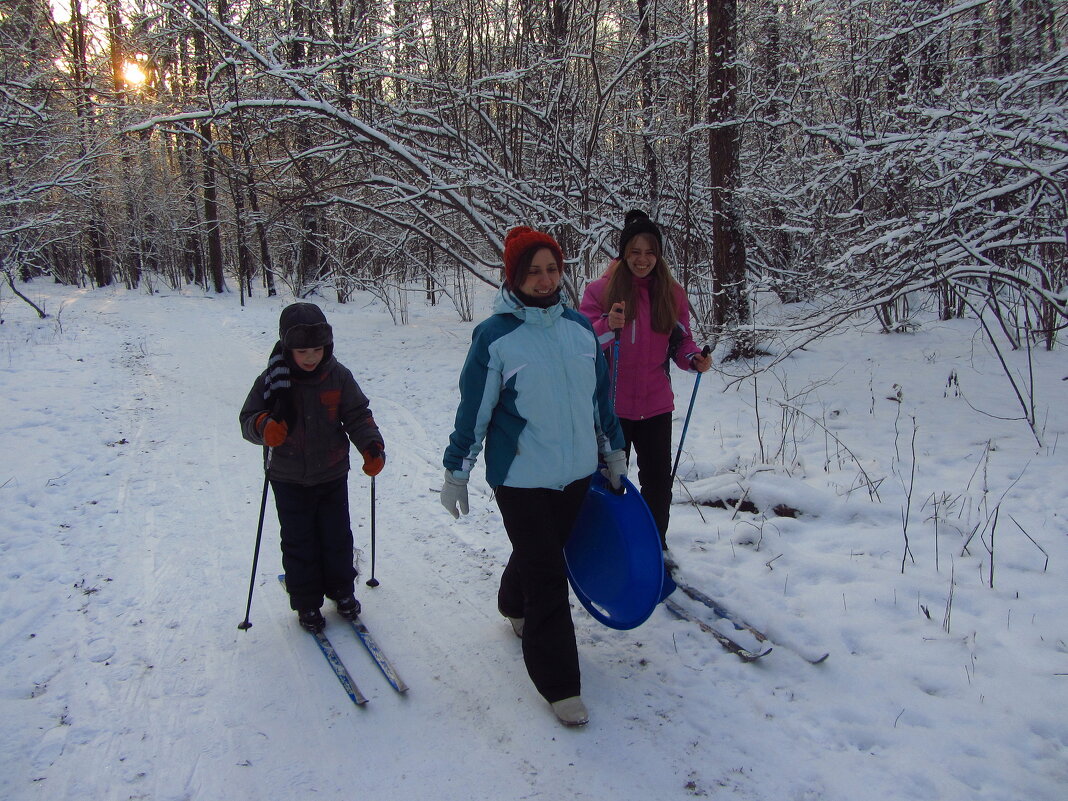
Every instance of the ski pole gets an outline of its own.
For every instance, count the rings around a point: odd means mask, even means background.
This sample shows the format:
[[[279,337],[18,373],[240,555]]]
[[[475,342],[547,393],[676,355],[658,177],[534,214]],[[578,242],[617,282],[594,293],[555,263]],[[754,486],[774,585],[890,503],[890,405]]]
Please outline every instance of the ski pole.
[[[613,415],[615,413],[619,366],[619,356],[621,329],[614,329],[614,335],[612,361],[611,384],[611,402]],[[624,494],[625,489],[622,484],[618,490],[614,489],[609,483],[609,488],[614,493],[618,495]]]
[[[673,486],[681,455],[682,446],[685,439],[701,379],[703,373],[698,372],[692,392],[687,413],[685,420],[671,474],[671,484]],[[711,351],[710,346],[706,345],[701,354],[707,357]]]
[[[376,533],[375,510],[375,477],[372,475],[370,489],[370,512],[371,534],[371,578],[365,583],[369,587],[377,587],[380,583],[375,576],[376,552]]]
[[[612,360],[611,387],[612,412],[615,413],[619,365],[618,367],[621,329],[616,329],[613,343]]]
[[[611,400],[613,414],[615,412],[619,366],[620,341],[621,337],[622,327],[614,329],[614,337],[612,349],[612,368],[610,384],[611,386]],[[612,309],[613,313],[618,312],[622,314],[625,305],[621,302],[613,305]]]
[[[273,448],[268,448],[265,466],[265,473],[254,552],[245,619],[238,625],[239,629],[245,631],[251,627],[250,612],[260,549],[269,483],[269,469]]]

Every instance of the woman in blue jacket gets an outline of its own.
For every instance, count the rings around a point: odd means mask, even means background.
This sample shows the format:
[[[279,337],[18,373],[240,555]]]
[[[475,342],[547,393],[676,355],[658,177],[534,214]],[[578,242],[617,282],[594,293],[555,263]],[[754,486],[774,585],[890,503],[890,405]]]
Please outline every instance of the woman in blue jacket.
[[[513,550],[501,578],[497,605],[522,641],[524,661],[533,683],[565,725],[583,725],[589,716],[580,696],[580,674],[573,621],[571,617],[563,549],[602,454],[612,483],[618,489],[626,468],[622,431],[612,409],[607,365],[588,319],[564,304],[559,290],[565,264],[559,244],[547,234],[519,226],[506,235],[504,254],[505,280],[495,302],[493,315],[476,327],[459,383],[461,397],[450,442],[444,453],[445,478],[440,501],[455,518],[469,511],[467,487],[470,472],[484,444],[487,481],[492,486]]]

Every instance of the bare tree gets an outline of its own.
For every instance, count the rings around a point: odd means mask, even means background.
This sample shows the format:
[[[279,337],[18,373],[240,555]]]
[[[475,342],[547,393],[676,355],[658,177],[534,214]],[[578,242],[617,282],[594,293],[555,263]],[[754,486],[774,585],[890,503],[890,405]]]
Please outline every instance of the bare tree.
[[[746,289],[746,249],[736,195],[740,182],[740,125],[737,116],[738,69],[737,64],[737,0],[708,0],[708,75],[709,109],[708,114],[713,285],[716,298],[714,321],[717,329],[736,327],[749,321],[750,314]],[[752,353],[753,343],[737,337],[734,356],[746,356]]]

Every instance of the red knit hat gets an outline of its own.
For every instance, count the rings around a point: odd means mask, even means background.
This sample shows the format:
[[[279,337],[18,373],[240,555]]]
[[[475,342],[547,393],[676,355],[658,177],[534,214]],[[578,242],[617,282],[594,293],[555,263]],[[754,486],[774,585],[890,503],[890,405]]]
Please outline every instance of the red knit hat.
[[[553,253],[561,270],[565,267],[562,250],[556,240],[546,233],[534,230],[526,226],[519,226],[510,230],[505,237],[504,258],[505,282],[510,288],[515,288],[528,270],[533,252],[540,248],[549,248]]]

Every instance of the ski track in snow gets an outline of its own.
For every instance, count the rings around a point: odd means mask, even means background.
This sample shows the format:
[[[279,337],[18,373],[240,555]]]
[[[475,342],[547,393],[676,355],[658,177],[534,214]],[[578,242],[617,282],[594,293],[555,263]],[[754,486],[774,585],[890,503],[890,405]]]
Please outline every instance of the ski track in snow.
[[[323,304],[335,331],[336,353],[362,384],[387,441],[388,465],[376,482],[376,590],[362,585],[370,574],[369,482],[354,459],[350,496],[365,622],[411,689],[404,697],[391,690],[356,637],[327,604],[328,634],[370,704],[357,709],[346,697],[310,638],[299,629],[274,576],[280,571],[273,501],[269,497],[249,632],[235,628],[243,617],[263,479],[260,452],[240,438],[236,415],[272,344],[281,300],[160,296],[31,285],[54,315],[38,322],[27,307],[5,299],[0,337],[0,398],[12,421],[0,434],[3,604],[0,620],[0,797],[15,799],[262,799],[270,797],[358,798],[373,793],[396,799],[614,799],[717,797],[743,800],[952,799],[1059,801],[1068,782],[1064,600],[1063,454],[1044,468],[1027,467],[1027,432],[1002,421],[976,430],[963,455],[924,435],[923,467],[960,493],[992,436],[1024,455],[1007,465],[988,458],[983,479],[1039,503],[1016,512],[1052,556],[1046,573],[1032,544],[1002,528],[1001,590],[984,589],[976,576],[982,559],[957,557],[952,635],[942,631],[952,550],[948,541],[936,572],[929,533],[916,533],[917,564],[902,575],[899,506],[827,494],[822,518],[786,519],[676,504],[670,536],[685,577],[784,642],[757,664],[742,664],[695,627],[658,609],[641,628],[623,633],[602,627],[575,604],[584,693],[593,720],[582,731],[559,727],[526,676],[517,639],[496,611],[497,581],[509,548],[480,466],[471,482],[472,514],[455,523],[439,506],[440,458],[455,411],[456,383],[471,328],[447,309],[413,311],[411,324],[397,328],[374,303]],[[709,379],[697,411],[717,423],[691,429],[680,477],[720,475],[751,456],[744,402]],[[843,406],[842,438],[866,429],[885,452],[905,425],[897,415],[858,423],[867,395],[882,405],[884,376],[875,365],[847,394],[821,388],[830,406]],[[810,479],[777,484],[783,498],[793,482],[807,504],[824,504],[818,455],[808,452]],[[784,644],[832,653],[826,665],[808,665]],[[924,398],[907,411],[940,410],[948,400]],[[692,384],[675,374],[682,413]],[[1050,428],[1066,431],[1063,403]],[[945,380],[941,365],[925,380]]]

